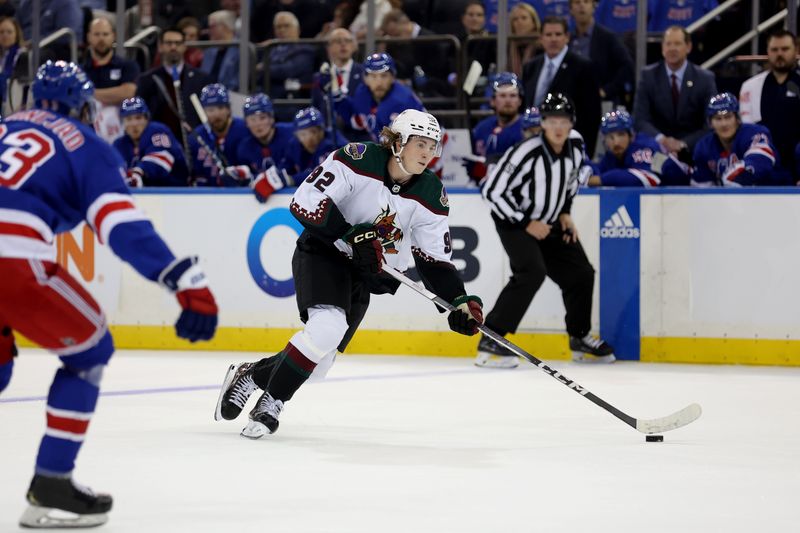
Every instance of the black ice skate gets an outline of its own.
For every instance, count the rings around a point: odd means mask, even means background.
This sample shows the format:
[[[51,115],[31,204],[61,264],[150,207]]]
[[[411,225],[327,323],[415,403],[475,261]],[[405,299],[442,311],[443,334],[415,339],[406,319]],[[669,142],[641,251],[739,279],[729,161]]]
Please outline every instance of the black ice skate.
[[[246,363],[232,364],[229,368],[222,385],[216,406],[214,418],[218,421],[223,419],[228,420],[232,420],[238,417],[252,393],[256,391],[259,387],[253,382],[252,371],[254,364],[245,362]]]
[[[588,334],[582,338],[579,338],[570,336],[569,341],[570,350],[572,351],[572,360],[575,362],[590,363],[612,363],[616,360],[613,347],[603,340]]]
[[[278,429],[279,423],[278,419],[283,409],[284,403],[280,400],[275,400],[269,393],[265,391],[260,398],[256,405],[250,413],[250,419],[247,426],[242,430],[241,435],[251,439],[257,439],[267,434],[272,434]]]
[[[28,528],[85,528],[103,525],[108,519],[107,513],[112,509],[112,497],[107,494],[95,494],[89,489],[74,483],[70,477],[63,478],[38,475],[34,476],[27,494],[27,499],[30,505],[23,514],[20,520],[20,526]]]
[[[490,368],[503,368],[512,369],[517,367],[519,363],[519,359],[516,354],[487,336],[483,335],[478,346],[478,354],[474,364],[479,367]]]

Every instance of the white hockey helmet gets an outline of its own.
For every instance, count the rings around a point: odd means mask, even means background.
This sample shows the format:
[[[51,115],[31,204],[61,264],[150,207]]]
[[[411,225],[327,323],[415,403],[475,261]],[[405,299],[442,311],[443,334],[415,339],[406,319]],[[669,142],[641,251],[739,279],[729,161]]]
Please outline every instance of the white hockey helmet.
[[[428,113],[413,109],[407,109],[395,117],[391,124],[390,129],[401,136],[401,148],[400,153],[411,136],[416,135],[434,140],[437,144],[436,149],[436,156],[441,156],[441,150],[442,130],[436,118],[432,115]]]

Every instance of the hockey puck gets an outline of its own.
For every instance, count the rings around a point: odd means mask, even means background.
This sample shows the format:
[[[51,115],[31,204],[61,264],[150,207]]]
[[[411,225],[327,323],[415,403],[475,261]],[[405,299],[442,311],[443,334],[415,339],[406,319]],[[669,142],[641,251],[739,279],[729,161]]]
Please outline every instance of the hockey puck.
[[[664,439],[662,435],[647,435],[646,438],[646,442],[663,442]]]

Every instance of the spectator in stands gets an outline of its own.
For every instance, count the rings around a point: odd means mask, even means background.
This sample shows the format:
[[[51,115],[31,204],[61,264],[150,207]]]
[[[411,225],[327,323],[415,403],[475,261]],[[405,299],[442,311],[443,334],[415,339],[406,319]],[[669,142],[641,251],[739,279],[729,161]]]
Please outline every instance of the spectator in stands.
[[[32,0],[20,0],[17,16],[23,31],[24,41],[31,41],[32,21],[35,15],[40,20],[40,38],[43,38],[65,27],[72,29],[75,33],[76,38],[80,43],[83,38],[83,15],[77,0],[41,0],[39,13],[34,15],[33,10]],[[59,59],[70,60],[69,40],[64,37],[59,39],[52,45],[44,50],[41,59]]]
[[[403,80],[412,80],[415,93],[426,96],[446,96],[452,94],[452,88],[447,81],[448,74],[455,70],[455,51],[451,45],[438,42],[406,42],[388,43],[385,50],[395,61],[397,69],[397,77]],[[408,16],[400,9],[393,9],[384,16],[381,26],[381,32],[384,36],[402,39],[416,39],[417,37],[434,36],[435,33],[410,20]]]
[[[358,48],[354,37],[346,28],[336,28],[328,36],[326,49],[330,68],[332,72],[326,73],[319,72],[314,75],[312,89],[312,106],[322,111],[328,128],[328,112],[330,112],[334,121],[334,127],[342,132],[349,139],[355,140],[361,138],[357,132],[335,111],[333,102],[353,94],[358,86],[362,83],[364,73],[363,64],[354,62],[353,57]],[[333,86],[331,84],[333,74]]]
[[[289,141],[283,160],[279,166],[291,177],[291,182],[299,183],[306,179],[310,173],[324,161],[330,153],[347,144],[347,140],[334,132],[335,142],[326,135],[322,114],[317,108],[309,107],[297,112],[293,123],[295,137]]]
[[[233,91],[239,91],[239,47],[235,40],[235,15],[232,11],[220,10],[209,14],[209,33],[211,41],[219,41],[232,44],[230,46],[210,47],[204,52],[202,64],[200,68],[209,75],[213,82],[221,83]]]
[[[575,128],[584,138],[588,154],[593,156],[601,114],[601,104],[599,87],[593,67],[589,61],[569,50],[568,44],[569,40],[566,20],[558,18],[546,18],[542,28],[542,41],[545,53],[525,65],[523,71],[525,106],[540,105],[547,93],[556,92],[567,95],[574,103],[576,114]]]
[[[570,44],[570,50],[590,60],[594,67],[600,87],[600,99],[610,101],[614,104],[630,106],[634,83],[634,63],[627,50],[618,36],[608,29],[595,22],[595,12],[596,0],[570,0],[570,12],[575,23],[575,29]]]
[[[648,0],[648,32],[662,32],[673,26],[686,27],[713,9],[717,6],[717,0]]]
[[[213,83],[203,88],[198,98],[208,118],[208,124],[197,126],[189,137],[189,156],[192,163],[191,171],[194,183],[199,186],[224,187],[245,185],[242,176],[228,170],[237,164],[237,147],[250,137],[250,133],[243,119],[232,116],[230,105],[230,94],[223,84]]]
[[[94,97],[97,103],[94,125],[96,133],[110,143],[123,134],[119,113],[119,107],[124,99],[133,97],[136,92],[136,82],[139,75],[139,68],[136,63],[115,54],[114,45],[116,38],[115,30],[110,20],[101,16],[90,23],[87,39],[89,53],[83,65],[84,71],[95,87]]]
[[[534,57],[541,50],[540,37],[541,24],[539,16],[533,7],[525,3],[518,3],[510,10],[509,17],[510,30],[509,35],[518,39],[509,39],[508,59],[509,70],[518,76],[522,75],[524,65]]]
[[[386,53],[370,55],[364,62],[364,83],[359,86],[354,93],[336,102],[336,111],[356,130],[364,132],[372,140],[378,142],[383,126],[389,126],[396,115],[409,108],[424,111],[422,103],[410,88],[396,80],[396,69],[393,58]]]
[[[393,9],[400,9],[402,6],[402,0],[375,0],[375,31],[378,32],[382,23],[384,17]],[[367,8],[368,2],[364,1],[360,5],[359,10],[349,28],[351,32],[355,35],[357,39],[361,39],[365,38],[367,31]]]
[[[595,13],[596,22],[609,29],[617,34],[635,33],[637,26],[637,2],[630,0],[599,0]]]
[[[689,162],[696,143],[707,131],[705,111],[708,100],[717,92],[714,74],[688,61],[687,57],[692,47],[690,36],[683,27],[671,26],[664,34],[662,42],[662,61],[648,66],[643,69],[635,97],[633,116],[636,130],[654,137],[668,153],[676,154],[683,162]]]
[[[314,72],[315,50],[311,45],[287,43],[275,46],[269,49],[269,68],[270,86],[269,93],[272,99],[291,97],[308,97]],[[276,14],[273,21],[275,39],[294,40],[300,39],[300,26],[297,16],[284,10]]]
[[[461,42],[462,50],[466,49],[467,62],[464,66],[465,70],[468,69],[473,60],[477,61],[481,64],[484,73],[488,72],[492,63],[496,61],[496,41],[488,40],[468,41],[469,37],[486,37],[490,35],[486,27],[485,9],[482,0],[469,0],[464,9],[461,19],[462,28],[456,35]]]
[[[274,26],[267,21],[274,21],[275,15],[279,12],[289,12],[293,14],[299,19],[300,27],[300,37],[307,38],[314,38],[323,28],[324,24],[334,17],[333,0],[253,0],[251,12],[251,40],[256,43],[265,41],[274,38],[278,38],[274,31]]]
[[[236,168],[227,171],[238,173],[243,183],[249,181],[259,202],[265,202],[274,191],[294,184],[286,173],[278,172],[276,165],[282,162],[287,147],[294,136],[294,129],[291,123],[275,123],[273,104],[263,92],[246,97],[243,108],[246,125],[251,134],[236,147]]]
[[[320,39],[328,39],[333,31],[340,28],[346,29],[349,25],[348,21],[352,19],[354,15],[352,4],[345,1],[339,3],[334,7],[333,18],[327,22],[324,23],[322,28],[315,38]]]
[[[201,26],[199,21],[193,17],[184,17],[178,21],[176,28],[182,32],[184,36],[184,42],[196,42],[200,40],[200,34]],[[187,46],[184,55],[184,62],[194,68],[200,68],[203,60],[203,51],[199,48]]]
[[[701,186],[727,186],[772,185],[771,175],[776,161],[775,154],[776,150],[772,142],[769,130],[763,126],[755,124],[742,124],[739,115],[739,103],[731,93],[722,93],[712,97],[707,105],[706,114],[713,130],[699,140],[694,152],[695,170],[692,177],[692,185]]]
[[[141,96],[124,100],[119,108],[123,123],[124,134],[112,144],[126,163],[128,187],[159,186],[187,186],[188,171],[182,147],[166,125],[150,120],[149,110]]]
[[[589,186],[651,187],[689,184],[689,167],[671,155],[664,153],[655,139],[645,134],[635,134],[633,128],[633,118],[624,108],[605,113],[601,122],[601,130],[607,150],[599,164],[593,166],[596,173],[589,179]]]
[[[186,123],[191,128],[197,127],[200,121],[189,99],[190,94],[199,94],[202,88],[212,82],[207,74],[184,63],[185,47],[184,34],[175,27],[163,31],[159,38],[159,53],[163,64],[142,74],[137,85],[137,95],[142,97],[151,112],[153,120],[166,124],[177,139],[181,140],[185,150],[188,154],[188,142],[182,123]]]
[[[791,177],[791,173],[797,166],[794,149],[800,139],[800,74],[797,70],[796,58],[797,54],[796,40],[793,33],[782,29],[770,34],[767,43],[768,69],[745,81],[740,90],[741,110],[741,120],[746,123],[756,123],[767,127],[771,134],[779,156],[779,164],[776,170],[777,184],[790,184],[797,180],[800,174]]]
[[[7,100],[7,91],[10,80],[16,75],[21,74],[20,69],[26,69],[27,65],[18,63],[19,58],[23,50],[22,45],[22,31],[18,21],[14,17],[0,16],[0,104],[5,104]]]

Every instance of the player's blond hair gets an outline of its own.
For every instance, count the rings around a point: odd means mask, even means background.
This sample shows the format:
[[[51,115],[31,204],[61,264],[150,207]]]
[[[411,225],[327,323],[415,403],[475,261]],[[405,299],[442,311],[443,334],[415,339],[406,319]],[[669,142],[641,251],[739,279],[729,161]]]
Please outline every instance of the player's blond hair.
[[[389,126],[384,126],[381,132],[379,137],[381,146],[387,149],[392,150],[396,143],[401,141],[401,134],[392,130]]]

